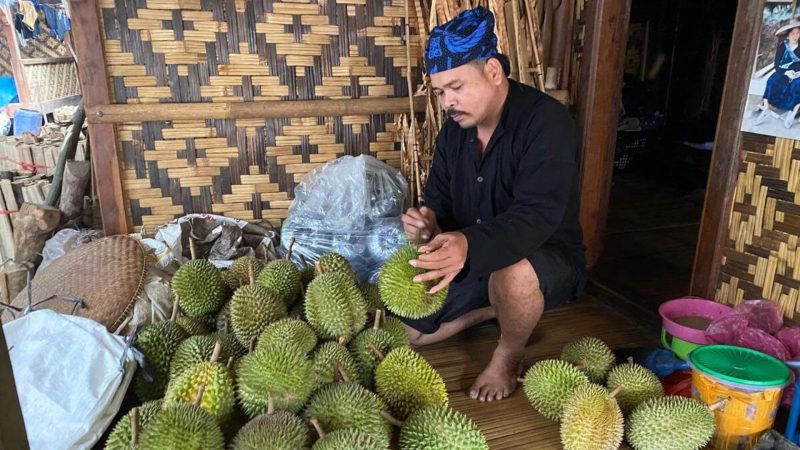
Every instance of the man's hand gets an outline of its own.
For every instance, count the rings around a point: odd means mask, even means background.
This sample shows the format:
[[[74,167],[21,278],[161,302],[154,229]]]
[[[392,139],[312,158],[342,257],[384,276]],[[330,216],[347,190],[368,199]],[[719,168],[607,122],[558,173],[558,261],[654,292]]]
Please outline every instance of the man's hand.
[[[424,206],[419,209],[413,208],[408,209],[406,213],[402,217],[405,234],[410,241],[416,244],[420,244],[427,241],[435,235],[438,229],[435,213],[429,208]]]
[[[428,244],[419,248],[420,257],[409,262],[412,266],[429,270],[425,273],[417,276],[412,281],[419,283],[443,278],[438,284],[428,291],[433,294],[447,287],[462,269],[466,261],[468,248],[468,241],[462,232],[440,233]]]

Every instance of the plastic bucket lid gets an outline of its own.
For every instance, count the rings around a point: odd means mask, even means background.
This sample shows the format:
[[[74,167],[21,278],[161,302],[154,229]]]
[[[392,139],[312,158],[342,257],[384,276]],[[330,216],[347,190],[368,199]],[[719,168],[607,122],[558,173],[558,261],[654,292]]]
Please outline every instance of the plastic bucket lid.
[[[784,387],[792,378],[792,373],[788,366],[778,359],[758,351],[741,347],[722,345],[710,345],[696,349],[689,354],[689,361],[694,368],[719,380],[750,387],[777,388]]]

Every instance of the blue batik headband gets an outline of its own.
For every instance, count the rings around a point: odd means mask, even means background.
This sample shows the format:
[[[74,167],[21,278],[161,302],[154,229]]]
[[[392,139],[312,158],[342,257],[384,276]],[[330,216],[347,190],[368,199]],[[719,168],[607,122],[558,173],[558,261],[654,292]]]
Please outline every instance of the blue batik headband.
[[[463,12],[448,22],[432,29],[426,52],[426,61],[429,75],[455,68],[475,60],[486,60],[497,54],[497,38],[494,33],[494,18],[492,13],[484,7],[478,7]]]

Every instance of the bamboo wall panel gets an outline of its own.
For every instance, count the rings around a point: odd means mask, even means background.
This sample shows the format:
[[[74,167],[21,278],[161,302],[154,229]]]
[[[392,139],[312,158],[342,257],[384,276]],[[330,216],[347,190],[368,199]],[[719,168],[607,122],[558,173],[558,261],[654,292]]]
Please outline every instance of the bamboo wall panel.
[[[405,11],[403,1],[393,0],[290,0],[99,0],[106,64],[113,101],[119,104],[276,101],[398,97],[408,96],[406,44],[403,34]],[[140,122],[118,125],[118,148],[123,174],[123,190],[127,201],[129,227],[159,225],[191,212],[212,212],[245,219],[267,219],[277,227],[286,216],[296,184],[311,170],[342,155],[371,154],[398,168],[400,164],[399,144],[395,140],[395,117],[389,113],[379,115],[239,120],[207,120],[192,122]],[[413,88],[419,83],[422,49],[417,36],[410,40]],[[411,24],[417,12],[410,7]]]
[[[744,133],[740,155],[740,165],[736,182],[733,206],[730,216],[728,232],[716,296],[718,301],[733,305],[752,299],[769,299],[778,304],[786,317],[793,318],[800,312],[800,249],[797,242],[800,237],[800,141],[754,134]]]
[[[13,76],[11,64],[11,54],[6,41],[4,33],[0,33],[0,77],[9,77]]]

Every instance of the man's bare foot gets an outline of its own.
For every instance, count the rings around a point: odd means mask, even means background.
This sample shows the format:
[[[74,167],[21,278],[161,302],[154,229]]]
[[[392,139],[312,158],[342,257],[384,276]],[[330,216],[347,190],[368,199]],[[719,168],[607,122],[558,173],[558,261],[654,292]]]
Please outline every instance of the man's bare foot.
[[[494,352],[491,360],[482,373],[477,377],[469,391],[470,398],[481,401],[488,401],[501,400],[511,395],[516,388],[519,375],[521,373],[522,351],[517,352],[513,352],[497,347]]]

